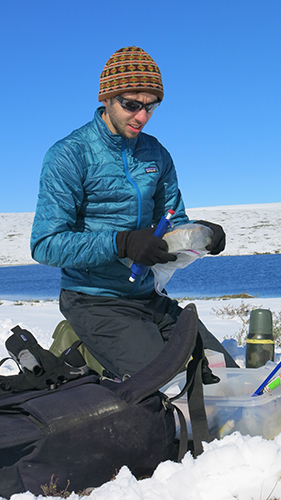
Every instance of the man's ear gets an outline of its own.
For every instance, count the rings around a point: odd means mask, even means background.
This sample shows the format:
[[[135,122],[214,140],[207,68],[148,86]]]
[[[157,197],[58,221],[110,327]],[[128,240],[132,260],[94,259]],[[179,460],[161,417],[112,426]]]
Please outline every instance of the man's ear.
[[[106,107],[108,102],[108,99],[106,99],[102,101],[103,106]]]

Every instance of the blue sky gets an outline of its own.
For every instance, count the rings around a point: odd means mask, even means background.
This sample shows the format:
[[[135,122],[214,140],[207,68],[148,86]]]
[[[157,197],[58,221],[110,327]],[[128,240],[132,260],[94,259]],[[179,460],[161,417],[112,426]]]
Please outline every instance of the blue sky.
[[[0,0],[1,80],[0,159],[1,163],[0,212],[33,212],[36,207],[40,172],[43,158],[48,148],[55,142],[91,119],[98,104],[99,77],[105,63],[115,50],[128,45],[139,45],[154,58],[162,72],[165,94],[164,101],[154,114],[144,131],[156,136],[170,152],[176,164],[180,186],[186,207],[195,207],[280,202],[281,158],[281,0],[143,0],[139,2],[105,0]]]

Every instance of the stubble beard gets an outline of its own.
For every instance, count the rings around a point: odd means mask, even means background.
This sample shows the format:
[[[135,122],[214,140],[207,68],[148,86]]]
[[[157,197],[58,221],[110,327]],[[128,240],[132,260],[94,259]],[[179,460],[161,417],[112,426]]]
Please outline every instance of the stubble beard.
[[[133,130],[130,134],[130,131],[126,129],[127,124],[121,124],[114,119],[111,118],[112,125],[113,125],[117,133],[118,134],[127,139],[131,139],[136,137],[140,132],[141,131],[136,131],[134,134]]]
[[[127,139],[131,139],[137,137],[141,130],[135,132],[135,134],[132,130],[131,132],[125,128],[128,124],[127,122],[123,124],[122,121],[120,124],[120,120],[116,117],[115,116],[114,109],[113,111],[111,107],[111,111],[109,108],[108,112],[107,110],[109,119],[117,134],[118,134]]]

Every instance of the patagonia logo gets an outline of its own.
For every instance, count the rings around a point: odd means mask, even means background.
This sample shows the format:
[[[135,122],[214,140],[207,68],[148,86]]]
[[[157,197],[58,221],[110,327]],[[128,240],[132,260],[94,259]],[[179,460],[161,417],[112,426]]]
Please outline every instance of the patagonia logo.
[[[149,166],[151,167],[146,167],[145,170],[146,173],[153,173],[157,172],[157,167]]]

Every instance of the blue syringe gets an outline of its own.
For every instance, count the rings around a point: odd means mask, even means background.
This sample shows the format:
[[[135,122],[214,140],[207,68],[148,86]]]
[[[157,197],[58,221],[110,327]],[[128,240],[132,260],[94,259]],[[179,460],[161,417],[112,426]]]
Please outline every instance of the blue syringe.
[[[154,235],[158,237],[162,238],[166,231],[168,227],[172,225],[172,224],[170,220],[174,213],[175,213],[173,210],[169,209],[167,216],[162,216],[155,230]],[[131,274],[129,278],[129,282],[134,282],[138,276],[140,276],[144,274],[144,273],[148,268],[148,266],[134,262],[131,267]]]

